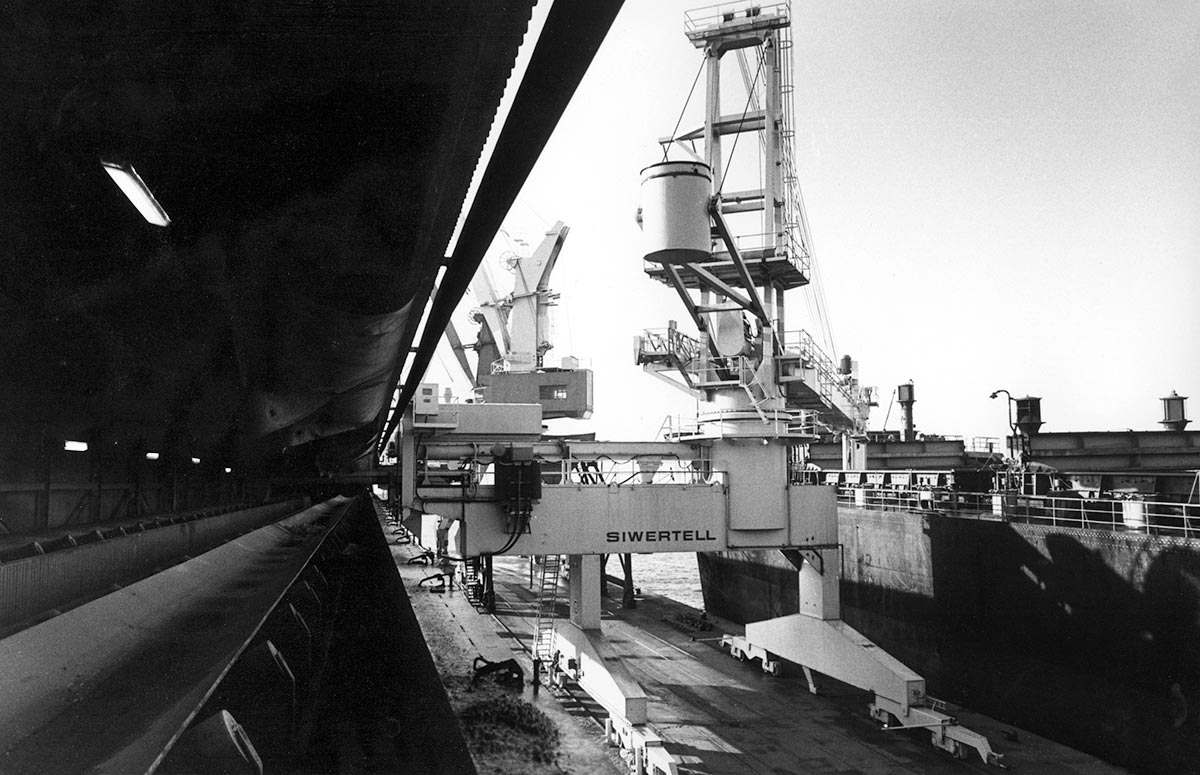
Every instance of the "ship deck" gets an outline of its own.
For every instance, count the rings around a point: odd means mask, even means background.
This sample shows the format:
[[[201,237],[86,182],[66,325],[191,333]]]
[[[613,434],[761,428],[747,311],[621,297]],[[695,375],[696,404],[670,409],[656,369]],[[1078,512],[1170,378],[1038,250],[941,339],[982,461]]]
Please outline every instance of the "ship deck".
[[[697,610],[658,596],[643,595],[634,609],[623,609],[618,598],[604,600],[604,632],[642,684],[648,697],[649,724],[680,763],[680,773],[762,773],[863,774],[995,772],[977,761],[956,760],[932,747],[923,731],[883,731],[866,715],[867,693],[818,675],[819,695],[811,695],[798,668],[774,679],[753,663],[739,663],[720,650],[715,640],[722,632],[741,633],[739,626],[709,617],[715,629],[698,633],[684,622],[696,620]],[[534,628],[535,591],[531,591],[527,559],[496,558],[497,614],[480,614],[457,588],[440,594],[422,592],[418,582],[436,570],[405,564],[419,549],[393,546],[393,553],[432,651],[445,676],[453,673],[477,654],[493,661],[515,657],[531,675],[530,647]],[[1033,734],[964,710],[954,712],[965,726],[988,736],[1013,770],[1064,775],[1126,772],[1099,760]],[[555,696],[561,708],[552,716],[570,741],[560,765],[566,772],[599,772],[615,761],[593,721],[602,724],[603,710],[576,688],[554,693],[544,688],[536,698],[527,682],[522,696],[546,710]]]

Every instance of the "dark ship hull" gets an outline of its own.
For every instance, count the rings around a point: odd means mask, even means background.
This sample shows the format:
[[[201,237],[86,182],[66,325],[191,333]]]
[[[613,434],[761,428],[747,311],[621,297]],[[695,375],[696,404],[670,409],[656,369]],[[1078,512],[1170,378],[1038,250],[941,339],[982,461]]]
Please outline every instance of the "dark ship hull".
[[[378,462],[453,310],[622,5],[619,1],[553,5],[485,167],[480,162],[530,21],[533,0],[197,2],[181,5],[101,0],[95,3],[9,3],[0,9],[0,468],[0,660],[11,666],[0,723],[0,768],[6,771],[183,772],[253,769],[253,762],[274,773],[362,768],[367,749],[378,772],[471,772],[475,771],[393,564],[367,485],[396,475]],[[421,746],[392,744],[401,731]]]
[[[345,5],[200,3],[181,11],[148,4],[16,5],[0,14],[0,139],[0,193],[6,205],[0,219],[0,314],[5,367],[0,383],[0,477],[6,484],[74,481],[141,484],[176,491],[154,510],[227,487],[226,476],[256,485],[273,476],[308,476],[369,467],[405,357],[457,220],[530,16],[532,0],[522,3],[353,3]],[[171,219],[166,228],[146,223],[104,172],[100,162],[133,165]],[[7,510],[10,532],[46,528],[67,517],[44,504]],[[106,493],[90,519],[107,518],[119,495]],[[88,444],[87,455],[63,454],[67,440]]]
[[[0,264],[0,351],[7,366],[0,374],[0,533],[22,533],[280,493],[280,489],[374,468],[393,417],[392,408],[406,365],[419,378],[439,334],[603,38],[620,2],[550,12],[540,40],[469,210],[463,208],[529,22],[534,0],[385,3],[366,0],[346,4],[202,2],[180,11],[146,3],[12,5],[0,14]],[[166,226],[148,224],[105,172],[112,164],[134,168],[170,219]],[[428,306],[430,324],[421,342],[414,340]],[[461,215],[461,238],[450,244]]]

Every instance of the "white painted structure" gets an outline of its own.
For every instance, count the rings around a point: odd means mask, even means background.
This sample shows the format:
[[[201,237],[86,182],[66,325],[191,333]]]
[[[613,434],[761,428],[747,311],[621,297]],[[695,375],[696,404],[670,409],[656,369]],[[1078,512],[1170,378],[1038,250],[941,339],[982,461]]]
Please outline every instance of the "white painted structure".
[[[603,639],[600,617],[599,554],[710,551],[739,548],[777,548],[799,552],[800,614],[748,624],[745,636],[725,639],[734,655],[761,659],[764,669],[777,674],[784,659],[874,693],[871,714],[887,726],[930,727],[934,744],[961,756],[974,749],[985,762],[1000,762],[985,738],[963,728],[927,700],[922,678],[840,620],[840,548],[837,544],[836,488],[791,483],[788,436],[748,435],[756,425],[748,422],[739,435],[674,442],[626,443],[533,441],[537,407],[485,404],[457,416],[453,407],[442,407],[419,424],[410,411],[402,439],[402,504],[410,515],[437,514],[457,520],[450,554],[460,559],[492,555],[569,555],[570,568],[570,620],[556,624],[554,646],[559,664],[611,713],[615,729],[636,728],[646,723],[646,697],[639,684]],[[464,417],[480,436],[451,425],[455,416]],[[524,461],[523,474],[505,473],[510,461]],[[477,411],[494,413],[493,422],[480,421]]]
[[[645,258],[655,265],[648,273],[673,285],[701,336],[693,341],[671,326],[666,336],[639,338],[637,361],[653,371],[678,370],[688,388],[706,398],[694,431],[674,434],[674,443],[536,442],[541,422],[493,403],[483,407],[509,426],[510,438],[496,436],[497,424],[477,421],[486,438],[442,421],[457,414],[452,406],[405,419],[402,443],[402,504],[410,514],[438,513],[458,520],[452,553],[462,559],[500,555],[569,555],[571,616],[552,630],[556,667],[569,672],[611,715],[610,736],[639,750],[641,772],[654,752],[653,731],[646,729],[646,695],[601,634],[599,554],[782,549],[799,568],[800,613],[746,626],[746,636],[725,639],[735,656],[754,657],[775,674],[784,659],[811,669],[874,693],[871,715],[888,726],[930,727],[934,744],[961,756],[974,749],[985,762],[1000,763],[987,740],[958,726],[954,719],[928,703],[923,679],[840,620],[840,573],[835,488],[798,483],[799,446],[814,437],[803,426],[808,412],[818,412],[828,424],[853,431],[862,428],[869,402],[850,369],[836,369],[806,334],[790,341],[782,335],[783,291],[808,283],[808,243],[791,170],[786,93],[790,16],[787,4],[724,6],[689,18],[688,36],[706,57],[708,77],[705,127],[664,141],[666,145],[704,140],[704,161],[664,162],[644,169],[641,221],[647,240]],[[740,116],[720,112],[721,58],[756,49],[765,85],[759,108],[755,91]],[[720,150],[722,135],[757,132],[769,172],[761,188],[735,192],[722,191],[730,158]],[[725,217],[758,213],[767,227],[759,247],[745,250]]]

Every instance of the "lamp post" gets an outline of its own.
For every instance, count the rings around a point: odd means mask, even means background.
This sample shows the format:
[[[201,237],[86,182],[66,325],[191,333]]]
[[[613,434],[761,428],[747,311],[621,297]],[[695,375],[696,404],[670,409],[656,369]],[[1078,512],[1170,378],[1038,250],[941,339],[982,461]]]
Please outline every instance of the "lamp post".
[[[1002,389],[998,389],[990,394],[990,399],[996,399],[1002,392],[1006,397],[1006,404],[1008,412],[1008,424],[1010,428],[1011,435],[1008,442],[1008,449],[1011,457],[1016,457],[1015,448],[1018,434],[1012,418],[1012,405],[1013,399],[1009,391]]]
[[[1008,400],[1008,408],[1009,424],[1013,434],[1014,443],[1012,447],[1014,452],[1019,451],[1018,462],[1023,464],[1031,453],[1031,437],[1037,433],[1043,424],[1040,411],[1040,397],[1030,396],[1015,398],[1006,390],[1001,389],[993,392],[990,397],[994,399],[1001,393],[1005,394]],[[1016,407],[1016,418],[1014,422],[1012,407],[1014,403]]]

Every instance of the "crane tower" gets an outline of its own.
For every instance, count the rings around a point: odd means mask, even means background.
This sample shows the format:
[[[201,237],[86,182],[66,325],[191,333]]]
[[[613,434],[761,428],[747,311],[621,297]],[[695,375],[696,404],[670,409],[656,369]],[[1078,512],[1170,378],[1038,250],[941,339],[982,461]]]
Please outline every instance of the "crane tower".
[[[672,325],[664,331],[646,331],[637,341],[637,361],[646,370],[702,395],[709,403],[698,419],[697,435],[736,435],[809,436],[815,427],[844,431],[862,430],[870,404],[870,392],[860,387],[849,358],[836,365],[807,332],[786,330],[785,292],[809,284],[812,253],[793,160],[790,11],[787,3],[724,5],[686,14],[686,36],[704,55],[704,125],[662,138],[663,160],[644,168],[639,222],[646,238],[646,274],[675,288],[700,336],[691,338]],[[737,60],[741,83],[728,84],[731,58]]]

